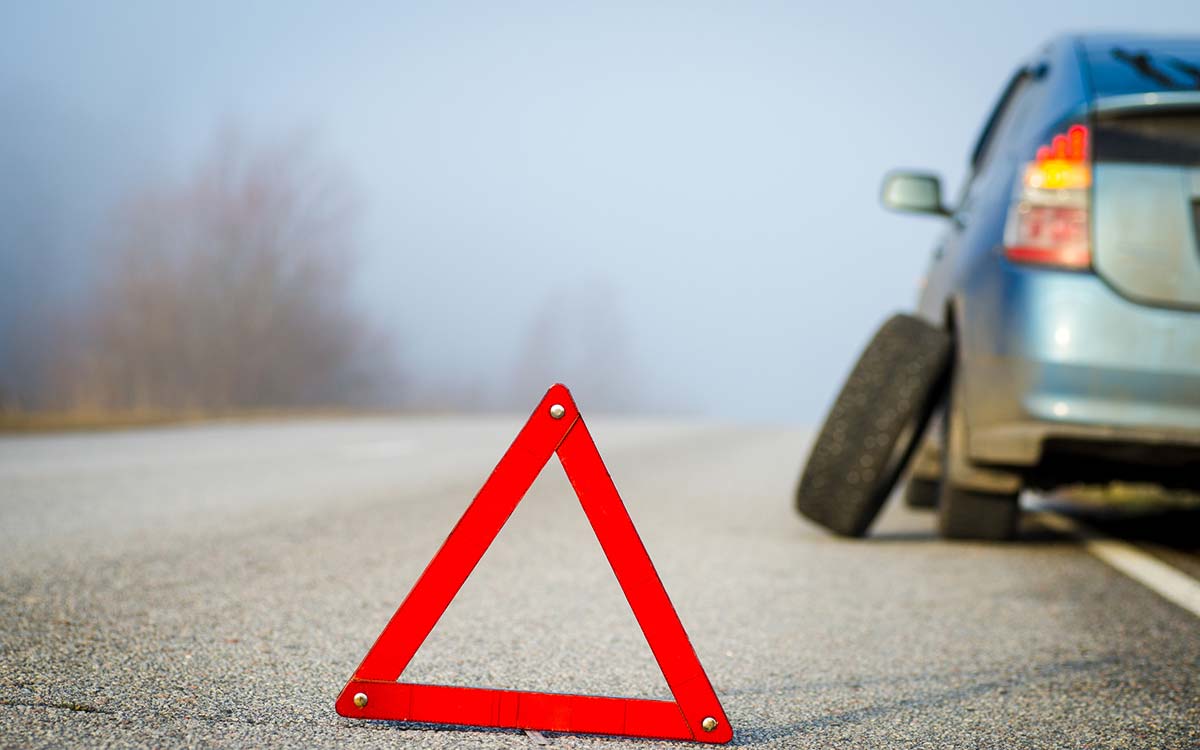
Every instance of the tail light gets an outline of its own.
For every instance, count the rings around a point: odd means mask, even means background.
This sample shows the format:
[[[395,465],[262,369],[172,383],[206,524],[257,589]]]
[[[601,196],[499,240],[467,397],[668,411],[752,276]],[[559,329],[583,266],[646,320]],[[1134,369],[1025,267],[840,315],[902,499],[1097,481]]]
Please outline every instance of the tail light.
[[[1091,263],[1089,227],[1091,174],[1089,132],[1084,125],[1072,125],[1066,133],[1055,135],[1050,144],[1039,147],[1035,160],[1025,165],[1021,181],[1009,213],[1005,234],[1005,255],[1012,262],[1086,271]]]

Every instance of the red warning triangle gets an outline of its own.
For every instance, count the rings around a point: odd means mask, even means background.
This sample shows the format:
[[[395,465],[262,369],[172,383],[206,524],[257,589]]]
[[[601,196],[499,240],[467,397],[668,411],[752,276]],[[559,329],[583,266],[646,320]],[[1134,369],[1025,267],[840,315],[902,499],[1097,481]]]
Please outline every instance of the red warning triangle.
[[[550,389],[376,641],[336,701],[336,711],[344,717],[700,741],[726,744],[733,734],[725,714],[566,386],[559,384]],[[398,679],[553,453],[557,455],[660,667],[675,701],[602,697],[402,683]]]

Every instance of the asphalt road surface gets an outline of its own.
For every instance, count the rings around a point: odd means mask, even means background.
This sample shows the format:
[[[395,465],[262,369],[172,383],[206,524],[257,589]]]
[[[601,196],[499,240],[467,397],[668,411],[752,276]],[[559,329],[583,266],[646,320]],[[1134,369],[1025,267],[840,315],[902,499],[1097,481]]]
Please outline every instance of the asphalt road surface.
[[[0,747],[47,747],[582,747],[681,746],[611,738],[352,721],[334,714],[334,698],[506,447],[523,420],[428,418],[228,424],[0,439]],[[1165,524],[1103,525],[1108,534],[1134,533],[1133,544],[1081,541],[1032,517],[1015,545],[951,544],[933,538],[933,517],[892,504],[868,541],[837,540],[793,516],[789,497],[808,438],[802,431],[589,418],[601,452],[735,728],[735,744],[766,747],[1121,747],[1200,747],[1200,608],[1186,605],[1197,589],[1199,522],[1183,515]],[[404,675],[411,681],[669,699],[647,647],[557,462],[552,461]],[[1167,586],[1145,570],[1176,575]]]

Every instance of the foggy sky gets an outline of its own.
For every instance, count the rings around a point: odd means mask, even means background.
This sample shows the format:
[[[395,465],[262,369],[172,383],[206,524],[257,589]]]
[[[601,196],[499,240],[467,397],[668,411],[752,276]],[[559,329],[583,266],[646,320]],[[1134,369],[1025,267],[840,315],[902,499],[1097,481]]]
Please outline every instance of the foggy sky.
[[[472,405],[526,409],[540,396],[532,382],[570,376],[585,411],[588,393],[621,392],[630,409],[694,412],[722,419],[815,423],[874,326],[893,310],[910,309],[939,226],[934,220],[886,214],[877,204],[879,181],[886,169],[903,166],[933,169],[947,178],[947,195],[956,194],[976,132],[1013,68],[1050,36],[1075,29],[1200,33],[1196,1],[1138,2],[1083,1],[970,4],[950,2],[878,3],[474,3],[343,5],[283,2],[167,4],[154,2],[6,4],[0,11],[0,272],[7,300],[23,295],[69,305],[71,286],[102,258],[96,238],[120,196],[140,182],[184,171],[230,122],[267,141],[304,133],[353,175],[363,196],[361,300],[394,334],[412,386]],[[607,369],[543,365],[560,350],[588,347],[620,357]]]

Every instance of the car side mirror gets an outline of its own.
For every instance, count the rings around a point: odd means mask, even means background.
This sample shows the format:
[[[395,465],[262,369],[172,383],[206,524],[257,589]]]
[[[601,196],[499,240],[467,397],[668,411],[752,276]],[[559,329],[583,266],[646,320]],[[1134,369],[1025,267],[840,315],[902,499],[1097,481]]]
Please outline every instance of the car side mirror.
[[[896,171],[886,175],[882,187],[881,200],[884,206],[893,210],[916,213],[923,213],[949,217],[950,212],[942,203],[940,180],[936,175],[924,173]]]

